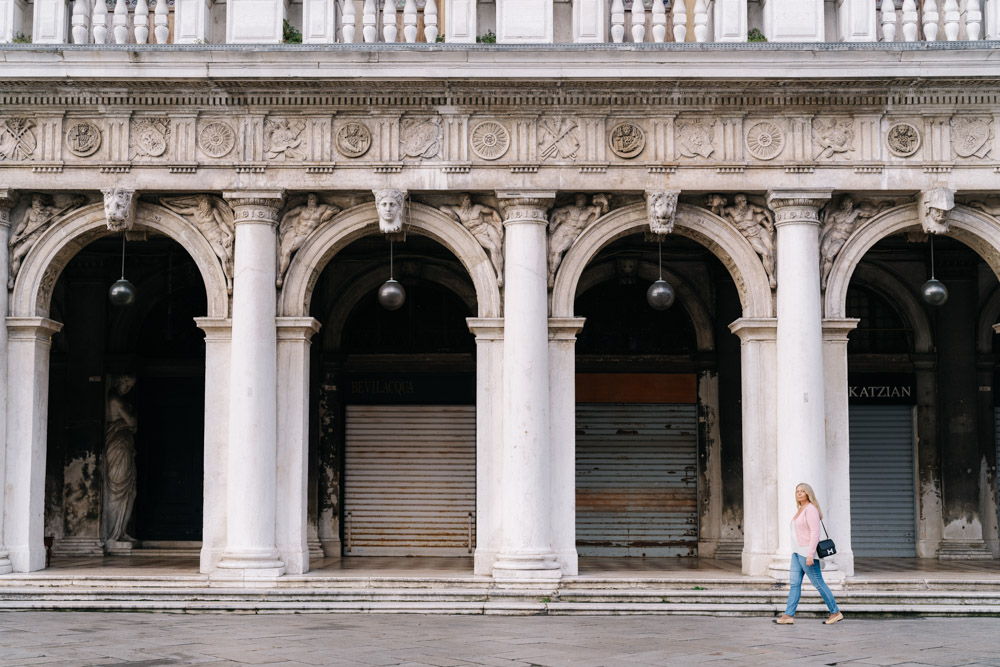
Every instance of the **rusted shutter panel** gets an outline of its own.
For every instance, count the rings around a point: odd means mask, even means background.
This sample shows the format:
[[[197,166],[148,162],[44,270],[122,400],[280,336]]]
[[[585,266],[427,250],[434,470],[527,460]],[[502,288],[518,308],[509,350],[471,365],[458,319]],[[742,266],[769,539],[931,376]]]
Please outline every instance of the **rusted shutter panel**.
[[[393,556],[468,556],[474,547],[476,472],[476,423],[474,406],[347,406],[346,415],[345,480],[344,491],[344,555]]]
[[[915,557],[916,503],[914,464],[913,406],[852,405],[849,414],[849,454],[851,522],[851,543],[854,554],[859,557]]]
[[[695,405],[665,404],[578,404],[576,418],[576,504],[577,550],[581,556],[696,556],[698,536],[697,490],[697,409]]]

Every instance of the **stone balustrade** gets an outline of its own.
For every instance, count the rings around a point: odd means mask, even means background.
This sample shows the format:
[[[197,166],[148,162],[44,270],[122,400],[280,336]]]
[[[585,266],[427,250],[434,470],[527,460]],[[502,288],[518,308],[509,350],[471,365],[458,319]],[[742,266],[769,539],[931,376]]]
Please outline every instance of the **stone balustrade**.
[[[772,42],[865,42],[968,41],[1000,39],[1000,0],[759,0],[225,0],[73,0],[0,0],[0,43],[75,44],[274,44],[300,41],[307,44],[342,43],[430,43],[473,44],[478,42],[507,44],[584,43],[747,42],[750,33]]]

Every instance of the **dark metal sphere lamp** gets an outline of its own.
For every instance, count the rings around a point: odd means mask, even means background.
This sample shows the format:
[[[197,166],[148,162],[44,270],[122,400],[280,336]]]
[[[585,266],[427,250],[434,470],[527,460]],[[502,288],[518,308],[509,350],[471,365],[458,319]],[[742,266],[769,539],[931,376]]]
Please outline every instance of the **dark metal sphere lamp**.
[[[390,238],[390,276],[388,280],[380,286],[377,296],[379,304],[387,310],[392,311],[398,310],[404,305],[406,298],[406,290],[400,283],[393,279],[393,254],[392,241]]]
[[[932,307],[939,307],[943,305],[947,302],[949,294],[945,285],[934,277],[934,239],[931,235],[931,278],[922,285],[920,289],[920,296],[924,303]]]
[[[125,232],[122,230],[122,263],[121,278],[114,283],[110,288],[108,294],[109,300],[112,305],[126,307],[134,304],[137,297],[137,291],[134,285],[124,277],[125,249]]]
[[[662,241],[658,239],[659,278],[651,284],[647,290],[646,298],[649,306],[656,310],[661,311],[669,308],[674,304],[676,296],[674,288],[666,281],[662,278]]]

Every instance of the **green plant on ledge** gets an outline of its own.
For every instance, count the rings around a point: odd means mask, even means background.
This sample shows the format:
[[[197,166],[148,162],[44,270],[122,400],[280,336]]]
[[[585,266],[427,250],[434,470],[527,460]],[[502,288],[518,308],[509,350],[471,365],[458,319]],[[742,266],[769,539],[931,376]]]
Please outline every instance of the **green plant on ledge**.
[[[31,36],[29,35],[26,36],[23,32],[18,32],[13,34],[12,43],[24,44],[28,44],[32,43]]]
[[[488,31],[482,35],[476,37],[476,43],[489,44],[496,44],[496,34],[492,30],[488,30]]]
[[[290,24],[287,19],[283,21],[283,43],[296,44],[302,44],[302,33]]]
[[[767,42],[768,40],[758,28],[754,28],[750,30],[749,29],[747,41],[750,42]]]

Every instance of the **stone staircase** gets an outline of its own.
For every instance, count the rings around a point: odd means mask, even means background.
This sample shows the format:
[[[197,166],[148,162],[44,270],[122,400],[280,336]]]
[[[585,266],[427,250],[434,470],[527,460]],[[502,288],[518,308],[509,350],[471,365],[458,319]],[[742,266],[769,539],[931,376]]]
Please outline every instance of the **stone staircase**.
[[[487,577],[351,577],[287,576],[276,580],[249,582],[219,581],[200,575],[107,576],[96,573],[85,575],[7,575],[0,578],[0,610],[63,610],[262,613],[422,613],[524,615],[608,615],[653,614],[771,616],[784,609],[787,588],[766,577],[698,578],[614,578],[570,577],[558,582],[537,582],[527,586],[500,584]],[[848,616],[1000,616],[1000,579],[889,579],[856,581],[848,578],[836,591],[838,602]],[[800,607],[800,617],[825,616],[825,608],[816,593],[807,586]]]

